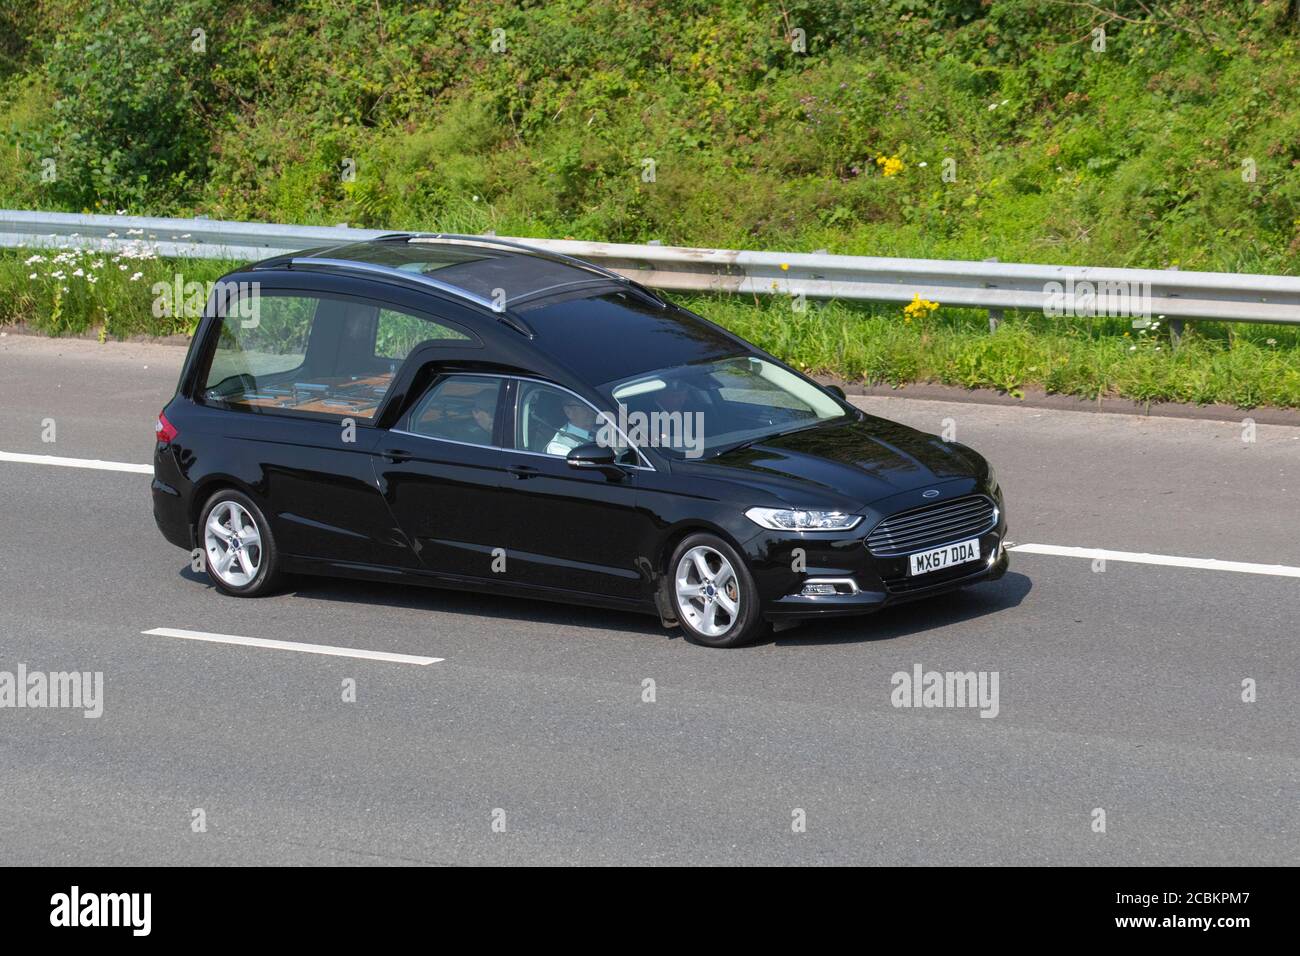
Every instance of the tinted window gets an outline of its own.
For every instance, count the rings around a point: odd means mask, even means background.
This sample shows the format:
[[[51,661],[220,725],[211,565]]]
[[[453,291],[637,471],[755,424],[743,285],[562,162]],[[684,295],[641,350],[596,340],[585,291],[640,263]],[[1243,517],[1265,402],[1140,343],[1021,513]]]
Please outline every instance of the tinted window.
[[[362,300],[277,293],[257,294],[254,308],[229,309],[219,329],[218,339],[205,380],[204,401],[248,411],[336,417],[368,421],[373,418],[402,360],[416,345],[433,340],[471,341],[468,334],[430,319]]]
[[[619,452],[618,460],[625,464],[639,464],[638,457],[611,423],[599,417],[596,409],[574,394],[553,386],[521,379],[516,400],[514,448],[563,458],[579,445],[595,442],[612,446]]]
[[[206,383],[208,389],[219,388],[235,379],[269,379],[279,374],[289,372],[301,366],[306,353],[307,343],[318,299],[303,297],[279,297],[261,296],[259,312],[246,320],[232,313],[225,318],[220,329],[217,346],[209,370]]]
[[[575,447],[595,441],[599,425],[595,409],[576,396],[552,386],[521,380],[516,408],[515,445],[518,449],[564,457]]]
[[[479,445],[492,445],[498,401],[503,380],[499,378],[459,375],[444,378],[436,382],[411,412],[406,430],[422,436]]]
[[[447,325],[422,317],[387,308],[380,308],[379,312],[374,354],[378,356],[398,360],[404,359],[416,345],[432,340],[457,341],[470,341],[470,336]]]

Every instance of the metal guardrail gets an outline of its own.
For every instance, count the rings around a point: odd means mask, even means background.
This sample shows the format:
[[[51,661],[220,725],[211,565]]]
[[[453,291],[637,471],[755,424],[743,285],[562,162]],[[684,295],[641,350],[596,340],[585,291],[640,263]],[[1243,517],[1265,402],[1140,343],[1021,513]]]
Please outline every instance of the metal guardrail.
[[[718,293],[802,295],[806,298],[905,303],[917,295],[945,306],[987,309],[993,317],[1009,309],[1076,315],[1129,314],[1163,316],[1175,323],[1185,319],[1300,324],[1300,277],[1245,274],[832,255],[821,253],[778,253],[544,239],[517,238],[519,242],[586,259],[659,289]],[[373,238],[392,231],[379,230],[125,216],[108,216],[0,210],[0,248],[68,247],[114,249],[143,241],[164,257],[253,260],[290,251]]]

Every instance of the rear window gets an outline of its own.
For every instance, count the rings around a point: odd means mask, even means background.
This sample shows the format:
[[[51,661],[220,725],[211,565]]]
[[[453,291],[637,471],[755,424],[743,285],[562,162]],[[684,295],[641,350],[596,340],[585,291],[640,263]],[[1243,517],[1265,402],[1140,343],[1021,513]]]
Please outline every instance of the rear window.
[[[373,419],[401,363],[415,347],[428,342],[473,342],[472,335],[448,323],[363,300],[276,292],[259,294],[256,308],[227,308],[204,380],[203,401],[245,411],[368,421]]]
[[[405,359],[414,347],[430,339],[470,341],[470,336],[450,326],[440,324],[425,318],[387,308],[380,308],[378,315],[378,323],[375,352],[377,356],[399,360]]]
[[[319,300],[307,297],[261,296],[259,315],[248,319],[229,314],[223,321],[207,378],[207,389],[222,392],[222,397],[237,398],[239,392],[229,387],[238,384],[255,384],[259,379],[268,381],[276,376],[300,368],[305,357],[308,337]]]

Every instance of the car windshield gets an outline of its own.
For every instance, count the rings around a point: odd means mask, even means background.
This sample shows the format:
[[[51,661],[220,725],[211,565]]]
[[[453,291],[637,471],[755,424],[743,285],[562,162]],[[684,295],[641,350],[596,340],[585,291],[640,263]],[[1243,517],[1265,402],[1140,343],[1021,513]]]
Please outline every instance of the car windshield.
[[[620,428],[635,445],[656,447],[671,457],[706,458],[745,444],[848,416],[841,404],[815,385],[773,363],[755,356],[739,356],[722,360],[658,370],[606,384],[602,389],[618,406]]]

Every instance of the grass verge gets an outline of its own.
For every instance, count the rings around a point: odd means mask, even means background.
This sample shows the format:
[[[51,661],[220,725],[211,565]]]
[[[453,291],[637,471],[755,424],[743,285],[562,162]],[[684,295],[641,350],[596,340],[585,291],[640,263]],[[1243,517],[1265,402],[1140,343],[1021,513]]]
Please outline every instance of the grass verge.
[[[1157,317],[1151,329],[1134,329],[1129,319],[1054,319],[1035,314],[1010,314],[992,334],[983,311],[942,308],[925,316],[905,316],[901,307],[810,302],[803,312],[793,310],[789,299],[676,295],[676,300],[807,372],[829,374],[849,382],[897,385],[925,382],[1004,391],[1014,395],[1028,387],[1085,398],[1120,397],[1142,402],[1222,403],[1243,407],[1300,407],[1300,328],[1246,324],[1189,323],[1176,349],[1165,322]],[[161,309],[162,286],[174,291],[179,283],[190,305],[201,305],[209,283],[234,267],[234,263],[159,259],[144,245],[123,254],[52,250],[0,254],[0,325],[21,325],[51,335],[81,335],[96,331],[101,339],[192,333],[196,321],[187,310]]]

